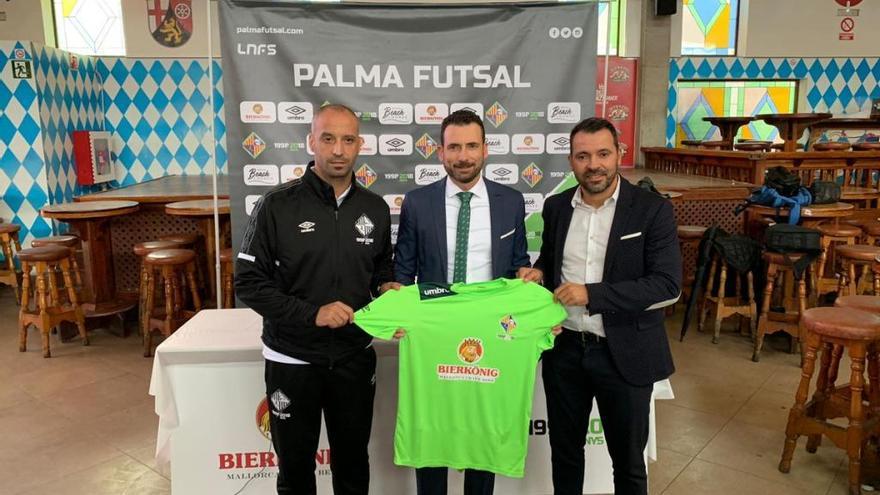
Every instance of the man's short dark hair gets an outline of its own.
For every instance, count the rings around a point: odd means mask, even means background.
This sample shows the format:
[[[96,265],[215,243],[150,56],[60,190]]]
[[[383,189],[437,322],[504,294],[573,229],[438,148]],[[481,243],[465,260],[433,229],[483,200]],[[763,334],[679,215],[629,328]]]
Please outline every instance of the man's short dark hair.
[[[485,129],[482,121],[479,115],[469,110],[462,109],[451,113],[443,120],[441,126],[440,141],[441,147],[444,143],[444,136],[446,128],[451,125],[458,126],[466,126],[472,124],[476,124],[480,127],[482,140],[485,142]]]
[[[619,144],[618,133],[613,123],[606,119],[598,117],[589,117],[591,118],[584,119],[573,128],[570,134],[570,142],[574,140],[575,135],[579,133],[594,134],[604,129],[608,130],[612,134],[615,149],[619,151]]]

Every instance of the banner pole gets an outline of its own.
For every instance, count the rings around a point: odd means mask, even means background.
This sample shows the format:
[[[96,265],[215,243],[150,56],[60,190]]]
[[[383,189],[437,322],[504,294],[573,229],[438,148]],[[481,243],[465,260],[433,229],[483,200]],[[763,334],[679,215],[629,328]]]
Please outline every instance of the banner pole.
[[[216,142],[215,127],[216,112],[214,94],[214,73],[213,68],[214,62],[212,36],[211,9],[210,0],[205,0],[206,10],[206,26],[208,37],[208,66],[209,88],[209,99],[211,111],[211,118],[208,127],[210,134],[212,166],[212,187],[214,226],[214,232],[210,234],[214,236],[214,251],[213,268],[215,275],[215,300],[217,309],[221,309],[221,275],[220,252],[221,247],[220,240],[220,223],[218,189],[217,182]]]

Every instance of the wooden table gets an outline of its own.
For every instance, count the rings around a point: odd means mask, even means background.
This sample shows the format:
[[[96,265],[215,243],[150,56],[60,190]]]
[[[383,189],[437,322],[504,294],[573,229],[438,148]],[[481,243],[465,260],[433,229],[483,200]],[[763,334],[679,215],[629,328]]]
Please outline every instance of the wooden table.
[[[829,130],[880,130],[880,117],[873,117],[871,118],[832,118],[815,123],[810,126],[810,134],[807,146],[808,151],[812,150],[813,145],[823,133]]]
[[[730,144],[724,148],[732,151],[735,137],[740,127],[756,119],[751,116],[711,116],[709,117],[704,117],[703,120],[710,123],[718,128],[721,134],[721,140]]]
[[[797,151],[797,141],[802,136],[804,131],[814,124],[831,118],[833,114],[827,113],[793,113],[789,114],[760,114],[754,118],[764,120],[767,124],[775,126],[779,130],[780,136],[784,141],[784,147],[783,151],[790,152]]]
[[[142,205],[161,204],[184,200],[213,199],[212,177],[207,175],[189,176],[172,175],[108,191],[100,192],[77,197],[73,200],[78,202],[89,201],[122,200],[136,201]],[[217,182],[218,198],[229,199],[228,175],[217,175]]]
[[[215,257],[216,251],[214,229],[214,210],[215,204],[213,198],[203,200],[190,200],[165,204],[165,212],[170,215],[190,217],[196,217],[201,225],[202,235],[205,240],[206,253],[210,283],[209,293],[213,299],[216,295],[216,282]],[[222,230],[224,223],[228,223],[230,212],[230,200],[222,199],[217,201],[217,211],[220,216]]]
[[[822,222],[830,220],[836,226],[841,218],[852,216],[855,208],[853,204],[842,202],[835,203],[819,205],[809,205],[801,208],[801,218],[800,222],[802,226],[813,228]],[[756,205],[751,205],[746,209],[747,219],[751,225],[751,220],[761,217],[788,217],[789,213],[789,208],[778,208]]]
[[[116,290],[111,235],[109,224],[112,218],[138,212],[139,204],[133,201],[94,201],[86,203],[68,203],[46,206],[41,211],[42,216],[70,224],[77,232],[82,242],[84,265],[84,285],[81,297],[86,318],[120,315],[136,306],[136,301],[119,298]]]
[[[874,188],[858,187],[847,187],[842,189],[841,196],[841,202],[845,202],[864,203],[862,209],[868,209],[875,208],[877,200],[880,199],[880,190]]]

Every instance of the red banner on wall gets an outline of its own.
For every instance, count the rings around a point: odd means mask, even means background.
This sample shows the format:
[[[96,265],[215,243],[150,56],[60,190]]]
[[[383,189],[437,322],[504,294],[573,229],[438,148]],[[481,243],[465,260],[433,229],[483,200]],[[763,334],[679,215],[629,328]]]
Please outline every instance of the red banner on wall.
[[[604,117],[613,122],[618,130],[621,148],[623,152],[622,166],[634,167],[637,154],[637,132],[638,58],[609,57],[608,79],[606,88],[605,81],[605,57],[597,57],[596,103],[595,114]],[[605,99],[605,108],[603,113],[603,94]]]

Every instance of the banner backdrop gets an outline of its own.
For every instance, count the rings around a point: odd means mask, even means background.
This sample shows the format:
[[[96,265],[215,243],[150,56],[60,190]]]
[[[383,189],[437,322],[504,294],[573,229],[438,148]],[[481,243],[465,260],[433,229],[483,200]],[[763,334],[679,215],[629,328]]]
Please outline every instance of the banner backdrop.
[[[575,124],[594,113],[596,71],[597,5],[585,3],[476,6],[391,6],[289,3],[248,0],[221,0],[221,35],[234,247],[239,245],[248,216],[256,200],[271,187],[300,176],[311,158],[307,142],[313,112],[327,102],[347,104],[358,113],[364,145],[354,169],[358,183],[383,196],[391,207],[394,230],[404,193],[446,176],[437,154],[440,123],[448,113],[465,107],[480,115],[485,125],[490,153],[484,177],[520,190],[526,198],[529,251],[538,251],[543,226],[540,215],[545,196],[575,183],[568,172],[569,132]]]

